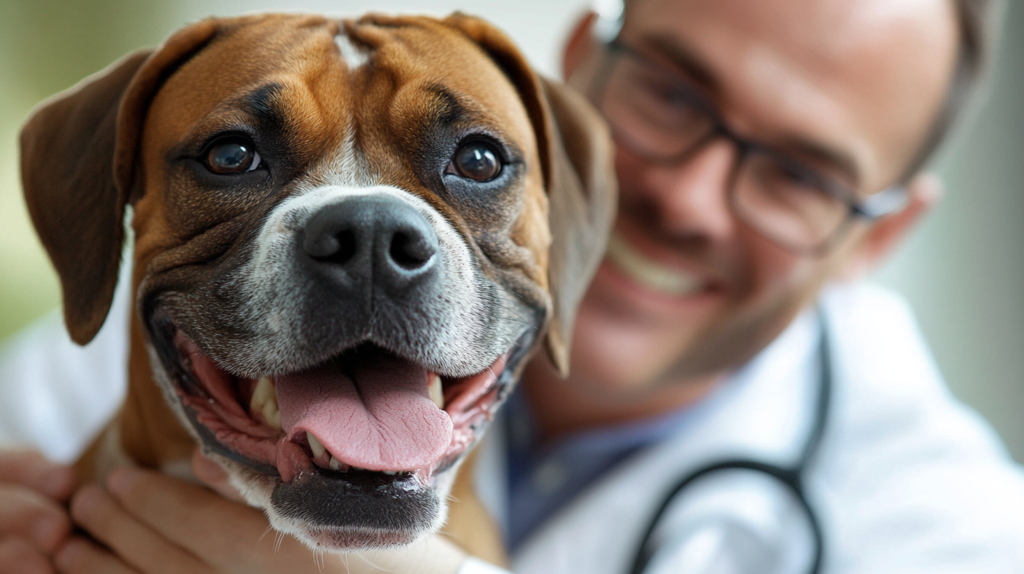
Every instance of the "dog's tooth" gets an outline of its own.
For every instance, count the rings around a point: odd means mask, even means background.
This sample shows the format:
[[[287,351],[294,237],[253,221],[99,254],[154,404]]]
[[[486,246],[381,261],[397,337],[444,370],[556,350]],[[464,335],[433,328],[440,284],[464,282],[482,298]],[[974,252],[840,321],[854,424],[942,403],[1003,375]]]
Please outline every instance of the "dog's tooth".
[[[381,471],[385,474],[389,476],[393,476],[397,474],[399,474],[395,471],[390,471],[384,470],[386,471]]]
[[[250,403],[250,407],[253,412],[262,412],[266,403],[270,400],[276,400],[276,394],[273,382],[267,377],[261,377],[254,388]]]
[[[430,397],[437,406],[441,409],[443,409],[445,405],[442,385],[440,376],[435,373],[431,373],[428,382],[428,389]]]
[[[319,459],[324,452],[326,452],[326,448],[322,444],[316,437],[307,431],[306,434],[307,440],[313,455],[313,459]]]
[[[273,397],[264,404],[262,411],[264,421],[272,428],[276,430],[282,430],[281,417],[280,411],[277,402]]]
[[[340,462],[332,455],[329,462],[329,468],[334,471],[343,472],[347,472],[350,467],[346,464]]]

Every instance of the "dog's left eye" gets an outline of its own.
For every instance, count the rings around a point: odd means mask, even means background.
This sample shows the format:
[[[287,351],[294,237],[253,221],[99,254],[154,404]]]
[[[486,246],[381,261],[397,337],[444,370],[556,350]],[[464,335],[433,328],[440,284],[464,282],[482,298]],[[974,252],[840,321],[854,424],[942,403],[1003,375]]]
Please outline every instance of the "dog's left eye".
[[[471,141],[460,146],[456,151],[449,165],[447,172],[456,174],[466,178],[481,182],[489,181],[497,177],[502,172],[502,164],[499,153],[492,144],[482,141]]]
[[[261,159],[253,144],[244,138],[231,137],[219,140],[212,144],[205,156],[206,164],[212,172],[221,175],[229,175],[252,171],[260,167]]]

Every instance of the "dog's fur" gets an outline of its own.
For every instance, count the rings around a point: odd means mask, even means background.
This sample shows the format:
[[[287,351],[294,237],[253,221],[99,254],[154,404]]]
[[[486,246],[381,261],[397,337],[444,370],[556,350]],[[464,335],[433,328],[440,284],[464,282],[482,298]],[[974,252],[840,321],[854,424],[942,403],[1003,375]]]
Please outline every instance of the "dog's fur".
[[[455,470],[513,384],[526,358],[543,340],[556,368],[566,371],[574,311],[602,252],[614,205],[609,138],[581,98],[536,76],[504,35],[480,20],[458,14],[445,19],[373,16],[342,21],[313,16],[272,15],[206,20],[181,30],[156,50],[136,53],[41,106],[25,126],[21,137],[24,189],[33,221],[62,281],[66,325],[76,343],[88,343],[105,321],[117,279],[126,206],[132,205],[135,234],[129,392],[124,408],[78,466],[87,478],[100,477],[120,455],[144,466],[169,469],[187,462],[195,441],[224,467],[249,503],[265,509],[273,526],[321,549],[342,550],[406,543],[442,526]],[[443,377],[446,409],[425,415],[451,418],[453,439],[415,468],[393,468],[380,460],[348,473],[329,470],[281,408],[285,428],[276,432],[246,406],[258,378],[334,370],[354,379],[364,361]],[[481,180],[466,176],[455,154],[481,141],[504,162],[497,177]],[[238,143],[260,155],[251,172],[215,173],[215,150],[239,151]],[[390,224],[411,235],[412,247],[358,238]],[[355,253],[341,257],[334,242],[355,228]],[[407,392],[426,396],[426,383]],[[208,380],[229,380],[223,389]]]

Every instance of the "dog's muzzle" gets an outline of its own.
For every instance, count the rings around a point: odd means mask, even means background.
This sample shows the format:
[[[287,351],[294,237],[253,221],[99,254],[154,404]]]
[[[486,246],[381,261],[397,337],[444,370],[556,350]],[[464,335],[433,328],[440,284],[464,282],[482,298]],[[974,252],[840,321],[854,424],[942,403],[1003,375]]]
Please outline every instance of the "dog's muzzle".
[[[532,343],[538,324],[521,321],[528,311],[501,302],[500,288],[483,277],[465,240],[421,199],[390,187],[353,191],[340,188],[324,188],[278,206],[265,221],[249,264],[234,268],[215,284],[243,286],[219,291],[225,297],[167,292],[154,296],[150,323],[156,350],[189,420],[207,450],[242,466],[257,482],[271,481],[269,504],[282,520],[295,519],[319,533],[316,538],[330,547],[355,547],[367,541],[358,532],[372,531],[376,543],[401,543],[442,519],[437,476],[458,463],[480,434],[511,383],[512,372]],[[191,309],[210,307],[197,321]],[[496,329],[503,325],[516,329],[507,335]],[[202,339],[210,332],[221,334],[219,339]],[[223,322],[223,327],[211,328],[211,320]]]

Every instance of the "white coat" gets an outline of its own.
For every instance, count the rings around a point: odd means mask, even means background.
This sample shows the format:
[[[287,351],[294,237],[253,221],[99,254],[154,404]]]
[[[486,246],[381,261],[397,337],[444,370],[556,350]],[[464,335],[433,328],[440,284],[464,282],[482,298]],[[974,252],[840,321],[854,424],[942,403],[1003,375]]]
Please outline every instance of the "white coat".
[[[904,301],[878,287],[853,285],[828,288],[821,299],[830,327],[834,381],[832,407],[819,454],[806,469],[807,495],[822,523],[826,559],[822,571],[829,574],[999,574],[1024,573],[1024,476],[986,422],[955,399],[946,388]],[[810,433],[819,385],[818,323],[809,311],[709,399],[709,403],[673,437],[626,461],[590,487],[532,534],[511,559],[516,574],[627,574],[641,534],[666,491],[684,475],[713,461],[738,457],[785,465],[797,458]],[[651,574],[805,572],[805,565],[795,563],[810,555],[809,538],[787,526],[798,516],[796,502],[784,495],[765,496],[763,482],[718,476],[667,514],[659,553],[649,566]],[[503,436],[499,425],[487,436],[474,483],[499,523],[505,515]]]

